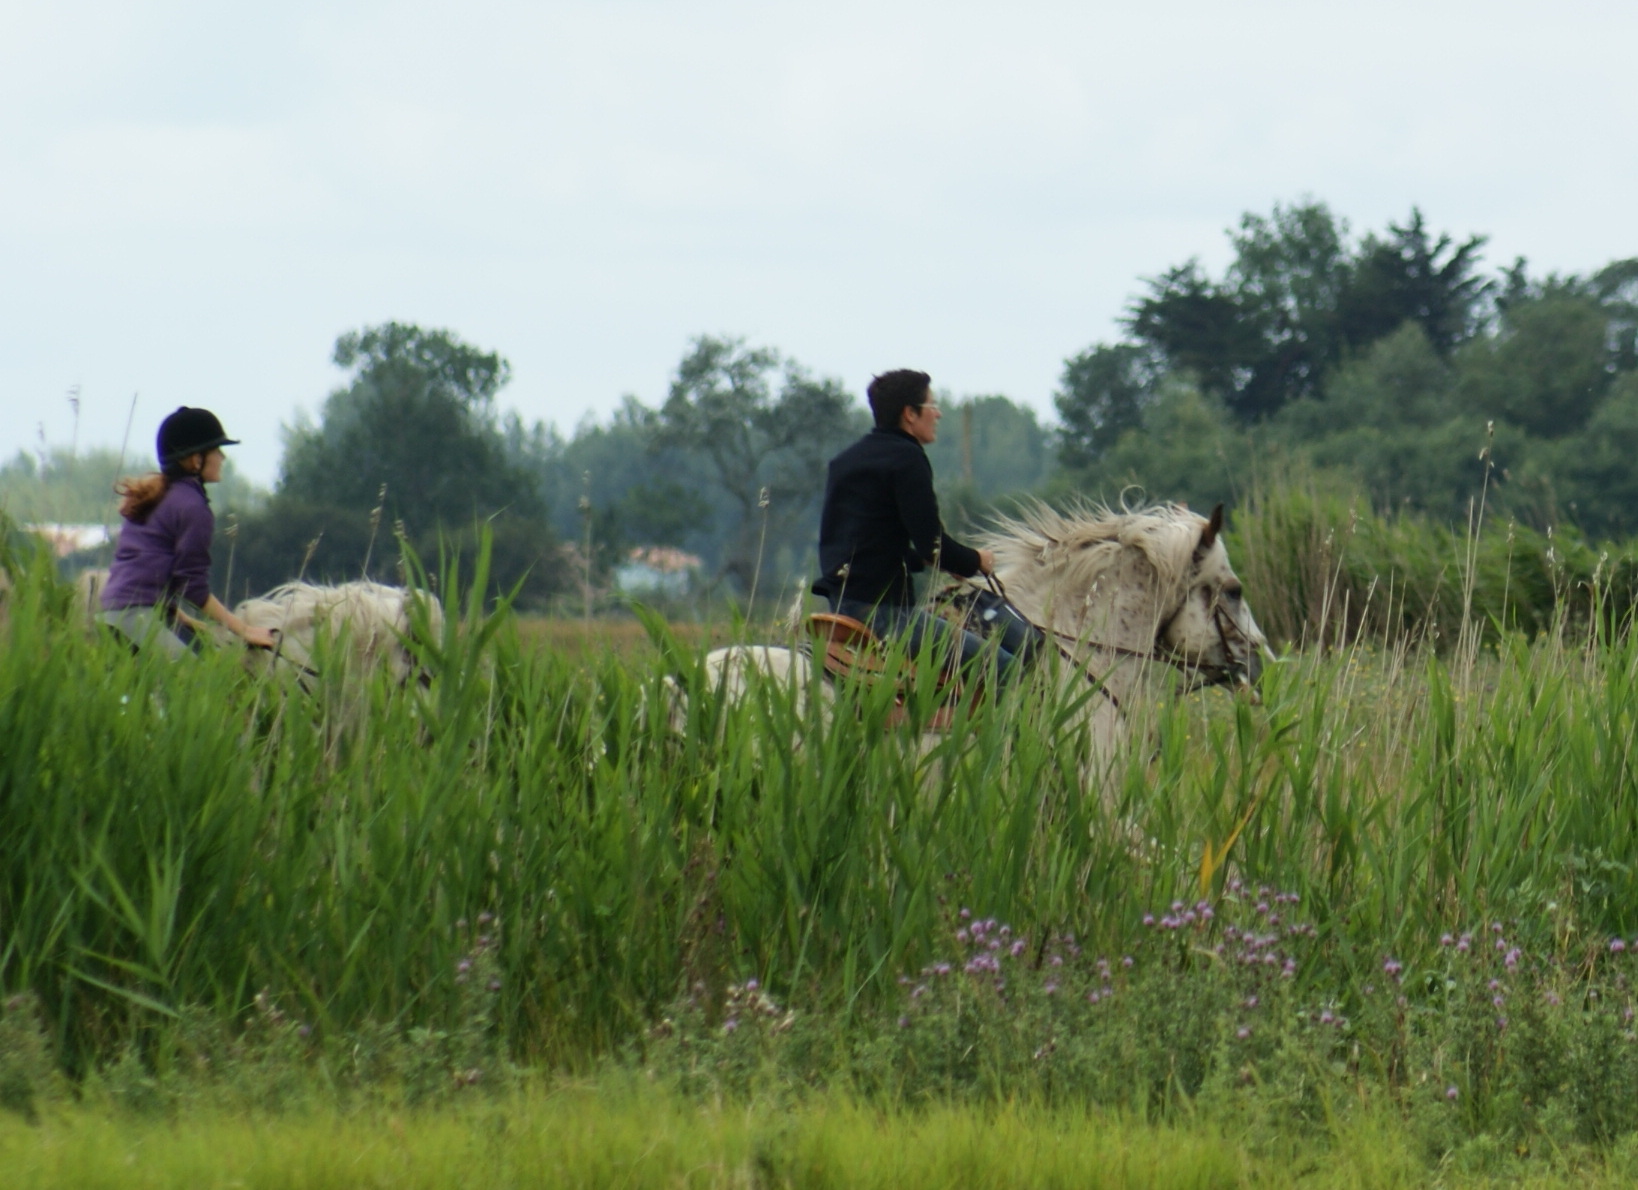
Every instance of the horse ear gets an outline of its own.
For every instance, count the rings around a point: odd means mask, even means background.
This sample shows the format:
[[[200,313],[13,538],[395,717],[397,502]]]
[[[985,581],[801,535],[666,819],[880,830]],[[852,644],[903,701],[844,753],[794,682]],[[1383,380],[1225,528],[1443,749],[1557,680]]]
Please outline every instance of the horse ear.
[[[1194,553],[1196,561],[1200,560],[1214,545],[1223,525],[1224,506],[1220,501],[1214,508],[1206,526],[1202,531]]]

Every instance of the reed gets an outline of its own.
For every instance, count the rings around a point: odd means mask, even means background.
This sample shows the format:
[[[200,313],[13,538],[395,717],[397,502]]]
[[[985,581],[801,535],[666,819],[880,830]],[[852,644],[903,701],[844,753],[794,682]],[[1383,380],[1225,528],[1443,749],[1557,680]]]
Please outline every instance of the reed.
[[[1113,954],[1171,902],[1216,897],[1233,878],[1298,893],[1327,946],[1300,979],[1344,988],[1395,961],[1434,961],[1441,934],[1499,920],[1531,952],[1573,964],[1638,924],[1638,820],[1633,817],[1638,644],[1619,632],[1575,636],[1562,616],[1532,638],[1498,618],[1490,646],[1459,664],[1427,638],[1382,647],[1360,632],[1324,636],[1339,647],[1294,653],[1267,674],[1260,708],[1217,692],[1155,703],[1106,771],[1070,728],[1084,686],[1028,690],[970,715],[930,754],[911,732],[889,729],[890,691],[842,690],[839,715],[775,682],[730,705],[703,678],[703,642],[664,636],[647,654],[551,649],[446,577],[446,630],[420,646],[430,685],[396,685],[384,674],[308,697],[256,680],[226,651],[170,666],[85,633],[51,575],[37,568],[15,576],[0,649],[0,989],[36,994],[66,1067],[80,1074],[133,1052],[156,1068],[174,1059],[178,1024],[197,1012],[239,1023],[260,992],[320,1037],[349,1035],[374,1023],[453,1034],[471,1012],[470,964],[478,936],[493,972],[483,1019],[511,1056],[578,1067],[637,1042],[678,996],[756,978],[787,1002],[847,1023],[895,1001],[899,975],[940,958],[953,911],[964,905],[1035,930],[1067,931]],[[668,673],[688,691],[688,728],[679,739],[665,726]],[[930,681],[908,707],[913,724],[931,715]]]

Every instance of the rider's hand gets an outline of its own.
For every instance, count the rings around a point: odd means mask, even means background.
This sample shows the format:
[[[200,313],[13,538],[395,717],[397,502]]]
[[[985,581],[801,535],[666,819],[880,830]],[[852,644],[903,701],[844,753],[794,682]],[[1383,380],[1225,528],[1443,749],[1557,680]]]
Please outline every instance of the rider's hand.
[[[275,634],[265,627],[247,626],[242,638],[247,645],[253,647],[271,649],[275,647],[277,642]]]
[[[994,573],[995,560],[993,551],[986,549],[978,549],[980,572],[987,575]]]

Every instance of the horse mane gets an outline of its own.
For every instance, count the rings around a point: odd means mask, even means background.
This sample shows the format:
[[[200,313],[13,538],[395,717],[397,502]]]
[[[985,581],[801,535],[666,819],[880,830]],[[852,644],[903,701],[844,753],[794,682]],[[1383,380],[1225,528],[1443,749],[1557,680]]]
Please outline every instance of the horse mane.
[[[385,655],[401,677],[408,671],[409,659],[398,642],[411,628],[409,611],[411,600],[424,601],[430,629],[436,635],[443,627],[443,606],[433,594],[362,580],[330,586],[303,582],[290,582],[238,605],[235,612],[251,625],[279,629],[285,636],[284,648],[303,665],[310,659],[315,636],[321,631],[346,632],[353,654],[368,662]]]
[[[995,552],[998,569],[1020,572],[1049,572],[1057,582],[1076,590],[1090,590],[1112,569],[1124,548],[1133,547],[1141,551],[1155,571],[1165,591],[1185,581],[1192,568],[1195,549],[1207,520],[1181,504],[1166,503],[1114,510],[1100,503],[1078,501],[1061,510],[1035,500],[1011,515],[998,515],[989,529],[979,535],[982,544]]]

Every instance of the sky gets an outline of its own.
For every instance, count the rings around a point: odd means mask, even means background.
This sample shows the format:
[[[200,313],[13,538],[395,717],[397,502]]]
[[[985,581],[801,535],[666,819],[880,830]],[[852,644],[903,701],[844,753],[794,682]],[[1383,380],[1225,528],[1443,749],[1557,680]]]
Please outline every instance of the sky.
[[[1193,256],[1220,271],[1240,214],[1317,197],[1362,235],[1421,207],[1434,230],[1487,235],[1490,268],[1527,255],[1533,272],[1587,272],[1638,252],[1637,6],[1628,1],[1388,0],[1370,5],[1182,0],[976,3],[491,0],[234,4],[152,0],[0,0],[0,460],[45,444],[148,448],[159,419],[179,404],[207,405],[227,423],[239,471],[266,485],[276,480],[283,427],[315,413],[344,376],[329,360],[338,334],[393,319],[447,329],[513,364],[501,405],[570,433],[586,418],[606,418],[627,393],[654,405],[696,334],[732,335],[778,351],[859,394],[875,371],[917,366],[950,395],[1002,393],[1049,416],[1065,358],[1120,335],[1119,318],[1144,279]]]

